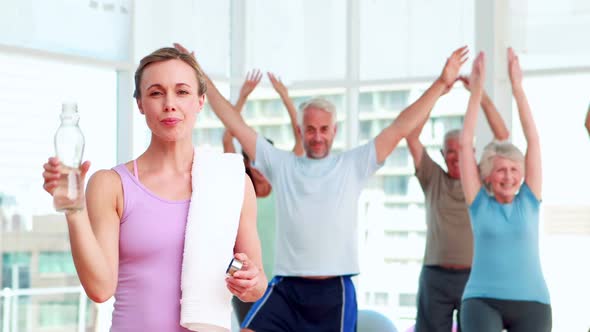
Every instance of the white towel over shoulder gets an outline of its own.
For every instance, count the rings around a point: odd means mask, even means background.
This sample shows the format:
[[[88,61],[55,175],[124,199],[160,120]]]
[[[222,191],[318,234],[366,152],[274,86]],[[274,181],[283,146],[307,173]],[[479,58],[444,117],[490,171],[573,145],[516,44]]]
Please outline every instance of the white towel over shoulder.
[[[225,271],[232,258],[244,196],[245,177],[243,157],[237,154],[221,153],[199,148],[195,152],[192,170],[192,194],[186,229],[181,282],[182,295],[180,325],[193,331],[206,332],[229,331],[231,324],[231,294],[226,286]]]

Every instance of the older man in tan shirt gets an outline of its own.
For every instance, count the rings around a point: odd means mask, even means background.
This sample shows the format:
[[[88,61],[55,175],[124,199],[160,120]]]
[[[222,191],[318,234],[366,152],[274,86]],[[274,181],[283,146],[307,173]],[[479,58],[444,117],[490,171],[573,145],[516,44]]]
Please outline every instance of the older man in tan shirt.
[[[419,138],[424,122],[407,137],[408,146],[414,160],[416,174],[425,196],[427,235],[423,269],[420,276],[417,306],[416,332],[448,332],[452,330],[454,310],[459,316],[462,293],[469,276],[473,253],[473,239],[468,212],[460,180],[458,160],[460,130],[452,130],[446,133],[442,152],[447,170],[445,171],[431,159]],[[481,105],[496,139],[501,140],[508,138],[509,133],[501,117],[489,97],[484,94]],[[469,89],[468,78],[461,77],[465,87]]]

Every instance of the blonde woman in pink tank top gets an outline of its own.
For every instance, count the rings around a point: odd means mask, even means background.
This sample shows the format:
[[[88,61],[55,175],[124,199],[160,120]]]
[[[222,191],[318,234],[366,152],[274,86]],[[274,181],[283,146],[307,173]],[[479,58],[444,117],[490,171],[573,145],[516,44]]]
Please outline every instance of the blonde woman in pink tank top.
[[[79,211],[66,213],[72,253],[80,281],[90,299],[96,302],[103,302],[114,296],[115,302],[111,331],[186,331],[180,324],[180,280],[185,228],[191,194],[191,170],[194,152],[192,134],[197,115],[203,107],[206,84],[203,73],[193,56],[171,48],[162,48],[143,58],[135,74],[135,97],[139,109],[151,132],[151,141],[147,150],[134,161],[119,165],[109,170],[99,170],[90,178],[85,196],[86,207]],[[243,269],[225,280],[229,291],[245,302],[257,301],[263,294],[268,283],[262,267],[260,246],[256,226],[256,202],[252,183],[246,175],[244,199],[235,247],[235,257],[245,262]],[[44,166],[44,189],[52,195],[59,178],[59,159],[51,157]],[[80,167],[82,176],[86,175],[91,163],[87,161]]]

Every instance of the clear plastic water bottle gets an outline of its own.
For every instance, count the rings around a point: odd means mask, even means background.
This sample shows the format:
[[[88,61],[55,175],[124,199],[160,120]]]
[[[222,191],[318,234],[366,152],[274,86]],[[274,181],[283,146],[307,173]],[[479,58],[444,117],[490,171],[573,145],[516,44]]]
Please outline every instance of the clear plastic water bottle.
[[[81,163],[85,144],[85,140],[81,130],[78,125],[79,120],[79,116],[76,103],[65,103],[62,105],[61,120],[61,124],[56,132],[54,140],[56,155],[60,161],[60,168],[61,176],[58,182],[58,186],[53,193],[54,205],[57,211],[64,212],[80,210],[84,208],[84,202],[82,190],[83,186],[79,168]]]

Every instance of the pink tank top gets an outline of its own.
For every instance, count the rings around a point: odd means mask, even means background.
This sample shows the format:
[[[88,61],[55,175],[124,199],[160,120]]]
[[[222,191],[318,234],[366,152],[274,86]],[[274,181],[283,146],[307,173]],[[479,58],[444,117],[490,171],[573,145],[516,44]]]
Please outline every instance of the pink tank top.
[[[122,183],[124,202],[123,214],[120,225],[118,282],[116,290],[111,332],[127,331],[189,331],[180,326],[180,305],[181,293],[180,284],[185,230],[190,200],[180,201],[171,201],[160,198],[142,185],[136,174],[137,166],[134,160],[134,176],[123,164],[113,168],[120,176]]]

